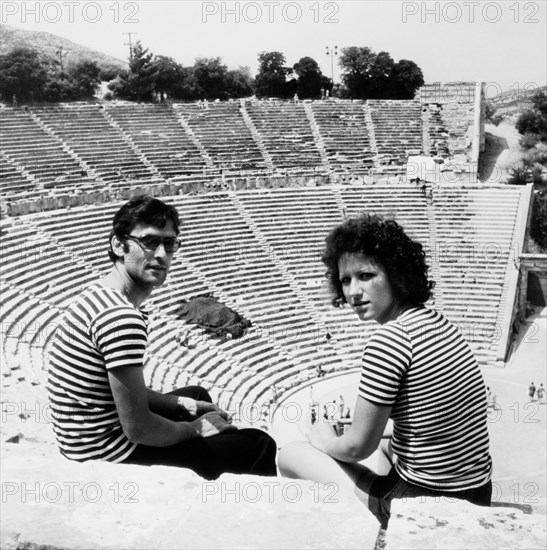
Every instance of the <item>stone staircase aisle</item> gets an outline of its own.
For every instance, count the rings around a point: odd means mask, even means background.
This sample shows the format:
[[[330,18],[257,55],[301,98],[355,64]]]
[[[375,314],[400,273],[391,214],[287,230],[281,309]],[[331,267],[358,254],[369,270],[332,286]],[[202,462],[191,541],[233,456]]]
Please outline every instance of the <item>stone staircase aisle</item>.
[[[262,154],[264,161],[267,166],[269,171],[273,172],[274,168],[273,161],[266,148],[261,136],[253,122],[246,108],[245,101],[244,99],[240,99],[241,112],[244,120],[252,135],[258,147]]]

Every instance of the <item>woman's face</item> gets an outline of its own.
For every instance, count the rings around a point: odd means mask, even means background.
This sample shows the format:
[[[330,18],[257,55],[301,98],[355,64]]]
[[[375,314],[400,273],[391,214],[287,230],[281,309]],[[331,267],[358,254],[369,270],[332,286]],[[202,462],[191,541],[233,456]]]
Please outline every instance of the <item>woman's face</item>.
[[[345,299],[351,306],[362,321],[374,320],[381,324],[395,319],[400,305],[393,292],[389,281],[384,269],[371,258],[361,253],[344,253],[340,258],[338,264],[341,285]]]

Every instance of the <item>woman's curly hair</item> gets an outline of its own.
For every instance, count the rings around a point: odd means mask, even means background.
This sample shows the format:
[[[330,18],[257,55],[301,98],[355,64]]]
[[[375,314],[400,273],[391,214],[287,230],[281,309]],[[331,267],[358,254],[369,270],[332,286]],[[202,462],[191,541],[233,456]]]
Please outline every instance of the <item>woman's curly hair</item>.
[[[326,276],[329,281],[330,289],[333,295],[332,304],[339,307],[346,303],[341,284],[338,263],[344,253],[360,253],[372,259],[385,271],[394,294],[402,305],[423,304],[431,297],[435,283],[429,280],[427,274],[428,270],[422,245],[408,237],[402,228],[395,220],[384,220],[380,215],[363,214],[358,217],[347,220],[332,230],[325,240],[325,248],[321,258],[327,269]]]

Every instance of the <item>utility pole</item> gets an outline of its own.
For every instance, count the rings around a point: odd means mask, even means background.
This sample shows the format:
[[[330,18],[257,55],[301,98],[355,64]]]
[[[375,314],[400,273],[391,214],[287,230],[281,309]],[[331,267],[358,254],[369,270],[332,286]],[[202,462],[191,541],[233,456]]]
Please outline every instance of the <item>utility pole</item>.
[[[63,73],[63,57],[67,52],[62,49],[62,46],[59,46],[59,48],[55,53],[59,56],[60,64],[60,72]]]
[[[128,32],[126,33],[121,33],[127,35],[128,35],[128,42],[125,42],[124,45],[128,45],[129,47],[129,54],[130,64],[132,61],[132,43],[131,36],[137,33]]]
[[[330,55],[331,57],[331,80],[333,88],[334,88],[334,56],[338,55],[338,46],[334,46],[334,48],[327,46],[326,47],[326,55]]]

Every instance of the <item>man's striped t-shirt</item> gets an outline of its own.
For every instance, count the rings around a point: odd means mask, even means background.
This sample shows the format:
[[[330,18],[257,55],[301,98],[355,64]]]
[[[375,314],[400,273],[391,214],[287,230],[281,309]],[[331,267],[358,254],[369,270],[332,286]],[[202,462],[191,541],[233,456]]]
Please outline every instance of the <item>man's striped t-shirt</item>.
[[[378,405],[392,406],[391,416],[393,423],[392,447],[397,459],[394,467],[404,480],[430,489],[457,491],[479,487],[490,480],[492,468],[487,427],[485,386],[476,359],[455,325],[437,312],[421,306],[404,311],[396,320],[384,324],[374,332],[364,350],[359,391],[360,396]]]
[[[50,399],[53,427],[61,453],[71,459],[82,461],[93,459],[119,462],[128,457],[137,446],[128,440],[123,432],[108,379],[107,370],[122,366],[141,367],[147,342],[146,313],[137,309],[117,290],[105,287],[97,283],[86,289],[65,313],[56,331],[50,351],[48,375],[48,390]]]

